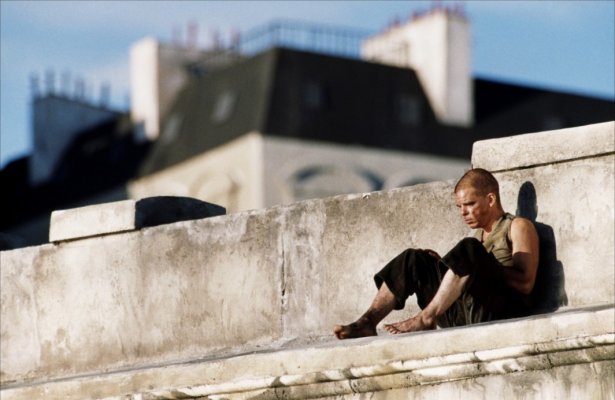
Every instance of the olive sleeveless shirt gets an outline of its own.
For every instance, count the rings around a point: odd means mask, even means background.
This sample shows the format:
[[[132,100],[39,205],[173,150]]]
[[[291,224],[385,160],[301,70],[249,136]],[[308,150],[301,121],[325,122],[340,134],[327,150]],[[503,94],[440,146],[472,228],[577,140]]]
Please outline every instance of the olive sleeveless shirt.
[[[499,263],[506,267],[513,267],[512,252],[512,242],[510,238],[510,231],[512,222],[515,216],[509,213],[505,213],[496,223],[492,231],[484,242],[482,240],[484,229],[478,229],[475,234],[475,238],[481,241],[487,252],[492,253]]]

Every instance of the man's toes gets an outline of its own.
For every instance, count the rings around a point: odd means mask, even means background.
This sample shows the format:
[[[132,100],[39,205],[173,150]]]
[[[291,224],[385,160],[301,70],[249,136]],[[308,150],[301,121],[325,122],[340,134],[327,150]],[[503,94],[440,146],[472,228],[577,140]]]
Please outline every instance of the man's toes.
[[[398,332],[397,328],[396,328],[392,325],[386,324],[388,325],[384,325],[384,329],[391,334],[396,334]]]
[[[343,339],[344,331],[344,327],[340,325],[335,325],[333,331],[334,335],[339,339]]]
[[[344,328],[340,325],[335,325],[333,331],[336,334],[340,333],[343,329]]]

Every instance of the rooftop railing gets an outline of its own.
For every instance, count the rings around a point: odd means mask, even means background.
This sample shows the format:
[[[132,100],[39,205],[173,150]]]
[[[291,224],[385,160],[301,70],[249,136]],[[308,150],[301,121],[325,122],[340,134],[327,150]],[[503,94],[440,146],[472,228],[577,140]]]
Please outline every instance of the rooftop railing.
[[[237,41],[235,51],[248,56],[267,50],[273,47],[284,47],[352,58],[359,58],[363,40],[374,33],[366,29],[346,28],[295,21],[283,20],[277,20],[249,31]]]

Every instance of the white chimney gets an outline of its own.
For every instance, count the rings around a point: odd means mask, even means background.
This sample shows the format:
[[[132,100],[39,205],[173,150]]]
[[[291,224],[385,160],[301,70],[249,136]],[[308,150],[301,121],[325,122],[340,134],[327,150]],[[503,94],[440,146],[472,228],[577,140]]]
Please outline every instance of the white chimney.
[[[188,48],[178,45],[165,45],[152,38],[145,38],[133,45],[130,50],[131,120],[136,124],[143,124],[145,135],[150,141],[159,138],[161,121],[165,118],[177,96],[188,81],[189,75],[186,67],[188,63],[196,61],[204,56],[206,52],[193,48]]]
[[[470,25],[460,10],[454,10],[443,8],[435,8],[425,14],[413,17],[411,21],[395,26],[364,41],[361,51],[363,59],[403,67],[411,68],[415,70],[438,120],[443,124],[466,127],[472,126],[474,121],[473,81],[471,67],[471,40]]]

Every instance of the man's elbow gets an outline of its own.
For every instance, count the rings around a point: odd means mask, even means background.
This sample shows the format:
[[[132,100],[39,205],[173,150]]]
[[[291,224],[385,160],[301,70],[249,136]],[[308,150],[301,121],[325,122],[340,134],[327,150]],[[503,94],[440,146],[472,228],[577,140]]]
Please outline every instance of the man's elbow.
[[[518,291],[525,295],[529,295],[532,291],[534,286],[533,284],[522,284],[518,289]]]
[[[527,279],[519,284],[517,290],[523,294],[525,295],[529,295],[532,291],[534,289],[535,283],[535,279],[529,278],[531,279]]]
[[[534,288],[536,277],[534,273],[523,272],[518,270],[510,269],[510,273],[507,274],[507,279],[508,285],[516,291],[522,294],[527,295],[531,293]]]

